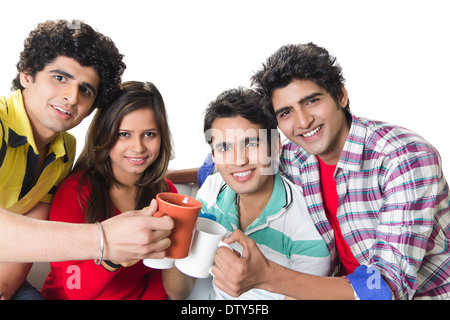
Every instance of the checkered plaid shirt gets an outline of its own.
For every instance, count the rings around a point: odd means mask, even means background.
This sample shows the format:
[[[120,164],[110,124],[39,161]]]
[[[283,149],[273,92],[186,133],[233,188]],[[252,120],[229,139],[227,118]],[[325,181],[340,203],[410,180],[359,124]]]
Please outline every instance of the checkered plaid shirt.
[[[442,172],[440,156],[436,150],[421,137],[403,128],[385,123],[359,118],[349,114],[352,119],[350,132],[334,175],[336,181],[339,200],[337,215],[344,238],[349,245],[355,257],[361,265],[374,266],[378,270],[389,287],[394,299],[450,299],[450,219],[448,186]],[[332,258],[333,268],[337,275],[339,267],[333,230],[326,217],[321,194],[318,159],[291,142],[286,142],[282,147],[280,170],[302,189],[310,215],[328,247]]]

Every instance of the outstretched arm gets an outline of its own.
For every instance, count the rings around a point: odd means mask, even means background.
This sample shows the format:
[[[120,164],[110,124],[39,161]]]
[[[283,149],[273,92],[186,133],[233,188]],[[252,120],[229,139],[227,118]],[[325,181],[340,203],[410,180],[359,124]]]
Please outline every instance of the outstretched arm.
[[[0,248],[0,262],[39,262],[98,259],[101,253],[99,228],[94,224],[77,224],[33,219],[0,209]],[[157,205],[155,200],[148,209],[138,210],[133,210],[103,221],[102,224],[105,235],[104,259],[115,261],[125,261],[148,258],[160,258],[165,256],[164,250],[171,245],[168,236],[173,226],[173,222],[170,217],[156,218],[151,217],[156,211]]]

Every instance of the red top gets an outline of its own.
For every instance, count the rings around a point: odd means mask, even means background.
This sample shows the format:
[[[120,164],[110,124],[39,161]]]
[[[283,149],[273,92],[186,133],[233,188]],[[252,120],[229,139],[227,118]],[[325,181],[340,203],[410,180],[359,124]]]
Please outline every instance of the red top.
[[[44,283],[42,293],[46,299],[53,300],[117,300],[122,299],[139,300],[168,299],[162,283],[161,271],[146,267],[141,261],[130,267],[122,267],[114,272],[108,271],[100,265],[96,265],[92,259],[84,261],[71,261],[50,263],[51,270]],[[53,199],[50,211],[50,220],[77,223],[85,223],[85,217],[79,204],[76,191],[80,174],[73,174],[63,181]],[[169,192],[177,193],[177,189],[168,179]],[[121,213],[116,208],[116,215]]]
[[[345,275],[353,273],[354,269],[360,265],[355,258],[344,238],[337,219],[338,197],[336,186],[336,182],[334,179],[334,173],[337,165],[328,165],[325,163],[318,157],[319,161],[320,171],[321,189],[326,215],[333,228],[335,234],[336,246],[340,261],[342,266],[341,271],[341,275]]]

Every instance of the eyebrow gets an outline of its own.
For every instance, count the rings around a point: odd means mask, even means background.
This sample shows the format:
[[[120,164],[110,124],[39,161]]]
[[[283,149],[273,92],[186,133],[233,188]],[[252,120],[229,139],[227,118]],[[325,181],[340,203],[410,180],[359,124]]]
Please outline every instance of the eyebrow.
[[[313,93],[308,95],[299,100],[298,104],[303,104],[307,101],[314,98],[319,96],[323,96],[324,94],[320,92],[315,92]],[[286,106],[279,109],[275,112],[275,116],[278,116],[279,114],[284,112],[292,108],[292,106]]]
[[[275,116],[277,116],[282,113],[286,111],[287,110],[291,109],[293,107],[283,107],[279,109],[275,112]]]
[[[54,69],[56,70],[51,70],[50,73],[59,74],[69,79],[74,80],[75,78],[73,75],[65,71],[58,69]],[[90,84],[86,82],[84,82],[83,81],[82,86],[86,87],[93,92],[96,97],[97,93],[97,92],[95,88]]]
[[[303,98],[299,101],[299,104],[302,104],[308,100],[312,99],[318,96],[323,96],[324,94],[320,92],[317,92],[313,93]]]
[[[246,137],[240,141],[244,141],[245,145],[246,144],[250,142],[259,142],[260,140],[261,139],[257,136],[254,136],[250,137]],[[228,142],[222,141],[224,142],[221,142],[214,144],[214,148],[226,147],[227,146],[233,145],[233,143],[232,142]]]
[[[260,140],[259,136],[253,136],[251,137],[246,137],[244,140],[245,144],[249,143],[250,142],[259,142]]]
[[[214,150],[215,149],[228,146],[232,143],[222,142],[220,142],[213,145]]]
[[[150,128],[148,129],[142,130],[142,132],[148,132],[150,131],[155,132],[159,132],[159,129],[157,128]],[[133,129],[129,129],[121,128],[119,127],[118,131],[127,132],[131,132],[135,131]]]

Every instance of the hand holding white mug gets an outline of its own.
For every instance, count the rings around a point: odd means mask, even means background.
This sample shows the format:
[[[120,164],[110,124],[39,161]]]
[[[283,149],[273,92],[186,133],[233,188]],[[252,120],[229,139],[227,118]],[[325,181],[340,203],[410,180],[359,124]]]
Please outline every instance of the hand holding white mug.
[[[188,275],[197,278],[206,278],[210,276],[209,272],[214,262],[214,256],[218,248],[224,246],[232,250],[232,248],[226,243],[221,240],[225,237],[227,231],[223,226],[216,222],[205,218],[198,218],[189,256],[183,259],[176,260],[175,265],[179,270]]]
[[[271,262],[266,258],[258,247],[254,240],[245,235],[241,230],[236,230],[223,241],[234,245],[235,242],[240,244],[242,251],[240,255],[236,255],[236,253],[228,250],[218,250],[214,260],[215,264],[211,271],[214,277],[214,284],[220,289],[233,297],[237,297],[249,290],[254,288],[267,289],[265,286],[267,279],[271,278]]]

